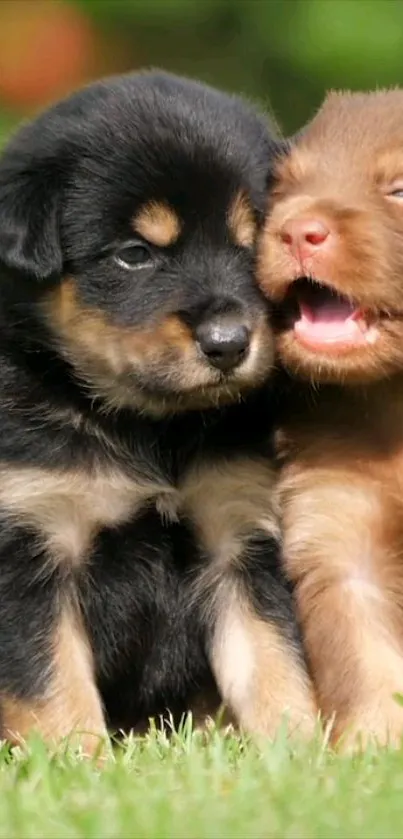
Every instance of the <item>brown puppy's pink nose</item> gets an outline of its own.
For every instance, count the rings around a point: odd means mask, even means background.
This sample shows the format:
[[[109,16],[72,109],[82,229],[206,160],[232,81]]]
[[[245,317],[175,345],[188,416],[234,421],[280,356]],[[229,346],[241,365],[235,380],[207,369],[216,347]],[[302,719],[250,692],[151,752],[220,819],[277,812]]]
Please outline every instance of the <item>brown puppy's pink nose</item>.
[[[280,231],[280,236],[282,240],[288,247],[294,257],[298,259],[302,259],[313,256],[322,246],[331,232],[324,222],[316,219],[303,218],[289,219],[283,226]]]

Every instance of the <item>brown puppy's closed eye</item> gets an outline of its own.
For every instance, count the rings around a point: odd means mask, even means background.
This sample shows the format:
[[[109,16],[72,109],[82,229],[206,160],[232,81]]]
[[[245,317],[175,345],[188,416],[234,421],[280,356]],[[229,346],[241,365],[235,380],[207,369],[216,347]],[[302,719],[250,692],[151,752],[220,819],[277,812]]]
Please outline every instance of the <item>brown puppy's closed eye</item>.
[[[328,719],[334,717],[333,738],[355,745],[358,737],[398,743],[403,733],[403,710],[393,696],[403,689],[403,190],[403,90],[363,94],[330,94],[319,112],[292,147],[290,155],[280,163],[260,253],[259,284],[277,306],[277,350],[286,369],[303,383],[291,382],[282,431],[286,452],[282,484],[286,567],[295,584],[298,607],[321,708]]]

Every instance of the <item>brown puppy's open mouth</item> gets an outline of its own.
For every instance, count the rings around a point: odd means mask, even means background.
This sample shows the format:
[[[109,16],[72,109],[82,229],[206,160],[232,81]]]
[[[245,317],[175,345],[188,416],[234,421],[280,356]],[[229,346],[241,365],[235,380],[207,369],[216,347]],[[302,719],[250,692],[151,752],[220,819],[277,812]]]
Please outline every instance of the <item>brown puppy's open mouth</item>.
[[[379,335],[374,316],[349,298],[340,294],[327,285],[302,277],[291,284],[283,304],[284,310],[287,314],[287,326],[293,329],[296,338],[307,347],[313,350],[329,352],[359,348],[374,344]]]

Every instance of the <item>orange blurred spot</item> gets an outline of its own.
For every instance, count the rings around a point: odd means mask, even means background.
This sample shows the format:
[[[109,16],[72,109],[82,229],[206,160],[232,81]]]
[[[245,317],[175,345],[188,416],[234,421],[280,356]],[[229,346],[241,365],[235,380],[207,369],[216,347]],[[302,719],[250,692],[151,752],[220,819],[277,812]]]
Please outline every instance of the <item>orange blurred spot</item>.
[[[26,109],[33,108],[65,94],[85,80],[91,73],[95,37],[90,23],[82,14],[80,10],[60,0],[0,0],[0,98],[9,106]]]

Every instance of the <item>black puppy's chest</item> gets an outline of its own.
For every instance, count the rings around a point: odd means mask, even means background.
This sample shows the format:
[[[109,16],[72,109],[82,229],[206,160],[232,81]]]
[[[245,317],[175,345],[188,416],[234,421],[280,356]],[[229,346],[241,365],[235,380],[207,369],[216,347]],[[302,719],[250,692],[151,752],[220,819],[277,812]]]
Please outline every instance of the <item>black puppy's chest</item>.
[[[249,458],[258,454],[270,460],[269,434],[270,418],[265,390],[247,402],[220,410],[187,413],[158,420],[128,410],[107,416],[86,400],[79,400],[74,390],[67,401],[64,392],[56,402],[55,389],[52,385],[53,402],[42,388],[38,393],[35,411],[31,407],[29,424],[25,420],[25,407],[19,396],[14,408],[4,416],[3,434],[0,443],[0,506],[6,515],[40,534],[44,553],[55,567],[76,570],[89,558],[96,536],[105,529],[118,528],[150,510],[156,511],[163,524],[177,521],[184,512],[184,480],[197,463],[216,465],[222,461],[227,464],[238,457]],[[209,478],[204,483],[204,493],[209,492]],[[211,480],[216,481],[213,468]],[[43,431],[46,422],[46,437]]]
[[[88,496],[87,516],[98,518],[91,542],[73,577],[94,659],[95,675],[111,729],[135,727],[151,715],[164,713],[169,708],[177,720],[191,704],[195,695],[211,687],[212,677],[206,654],[206,629],[197,605],[190,608],[194,576],[202,557],[192,526],[182,521],[181,478],[197,454],[206,424],[200,417],[161,423],[147,422],[132,416],[123,418],[106,432],[105,426],[84,422],[87,451],[83,464]],[[98,486],[96,475],[97,464],[100,470]]]
[[[12,435],[3,434],[0,444],[0,502],[4,528],[12,528],[17,520],[20,526],[35,532],[41,549],[37,559],[65,575],[78,572],[89,559],[97,535],[106,529],[116,529],[150,509],[159,510],[164,520],[176,516],[175,464],[168,447],[161,446],[155,429],[146,423],[125,423],[124,428],[108,426],[76,411],[55,411],[53,407],[51,421],[48,425],[46,447],[41,439],[41,416],[33,417],[29,428],[19,429],[15,421]],[[13,456],[9,456],[11,435]]]
[[[90,559],[77,579],[77,588],[93,653],[96,678],[111,728],[131,728],[152,715],[157,715],[169,710],[180,715],[191,703],[193,695],[210,683],[212,678],[207,660],[205,625],[196,603],[190,608],[194,575],[200,560],[200,552],[191,531],[183,523],[165,524],[155,510],[151,509],[117,528],[102,531],[95,540]]]

